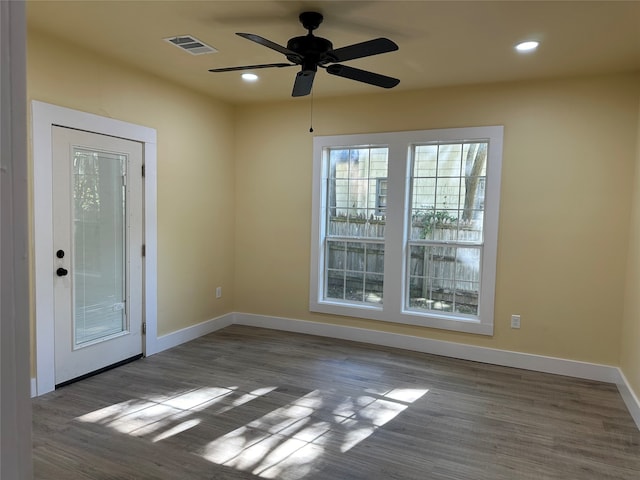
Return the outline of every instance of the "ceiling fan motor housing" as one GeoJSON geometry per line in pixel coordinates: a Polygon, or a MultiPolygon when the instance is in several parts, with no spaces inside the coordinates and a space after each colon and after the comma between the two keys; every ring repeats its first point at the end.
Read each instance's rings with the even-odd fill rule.
{"type": "MultiPolygon", "coordinates": [[[[303,70],[309,69],[316,72],[318,64],[323,65],[333,60],[326,54],[333,49],[332,43],[326,39],[308,34],[309,35],[291,38],[287,44],[287,49],[297,53],[302,57],[303,70]]],[[[287,56],[288,60],[294,63],[300,63],[300,59],[292,56],[287,56]]]]}

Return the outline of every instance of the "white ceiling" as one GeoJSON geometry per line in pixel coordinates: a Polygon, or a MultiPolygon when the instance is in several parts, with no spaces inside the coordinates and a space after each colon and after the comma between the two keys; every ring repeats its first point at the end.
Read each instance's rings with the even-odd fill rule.
{"type": "MultiPolygon", "coordinates": [[[[411,90],[429,87],[559,77],[613,72],[640,71],[640,1],[341,1],[44,1],[28,0],[27,5],[28,27],[43,31],[214,97],[237,103],[290,99],[296,68],[258,70],[260,80],[252,85],[242,81],[239,72],[208,73],[209,68],[287,61],[280,53],[237,36],[233,32],[254,33],[284,46],[291,37],[306,34],[297,17],[303,11],[318,11],[325,16],[324,22],[314,34],[329,39],[336,48],[382,36],[392,39],[399,45],[399,51],[344,63],[351,66],[399,78],[401,82],[394,90],[411,90]],[[190,34],[218,49],[218,53],[193,56],[165,42],[162,38],[190,34]],[[513,45],[525,39],[537,39],[542,43],[536,53],[524,55],[515,53],[513,45]]],[[[314,85],[314,97],[349,95],[388,91],[318,71],[314,85]]]]}

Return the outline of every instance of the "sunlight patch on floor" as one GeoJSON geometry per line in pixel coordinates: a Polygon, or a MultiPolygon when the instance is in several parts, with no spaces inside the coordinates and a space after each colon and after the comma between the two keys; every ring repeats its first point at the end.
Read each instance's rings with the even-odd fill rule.
{"type": "Polygon", "coordinates": [[[427,393],[428,389],[395,389],[387,392],[345,398],[328,411],[323,411],[331,402],[316,390],[243,426],[212,441],[198,453],[204,458],[212,462],[255,474],[265,478],[280,478],[285,470],[290,475],[292,471],[299,471],[301,477],[308,472],[312,463],[321,457],[330,444],[339,444],[339,449],[343,454],[361,443],[427,393]]]}
{"type": "MultiPolygon", "coordinates": [[[[398,388],[385,391],[365,390],[362,395],[340,396],[315,390],[294,399],[284,406],[277,408],[211,441],[193,452],[211,462],[270,479],[291,478],[302,478],[313,469],[318,469],[323,455],[327,450],[345,453],[361,443],[427,393],[428,389],[398,388]]],[[[276,386],[261,387],[246,393],[240,391],[239,386],[227,387],[206,387],[155,398],[130,400],[109,406],[77,417],[77,421],[103,425],[122,433],[137,437],[146,437],[153,442],[159,442],[182,434],[200,425],[206,417],[212,421],[230,411],[278,391],[276,386]]]]}
{"type": "Polygon", "coordinates": [[[140,410],[143,410],[151,406],[157,405],[157,402],[139,400],[135,399],[111,405],[75,418],[82,422],[103,424],[108,426],[110,422],[140,410]]]}
{"type": "Polygon", "coordinates": [[[158,442],[179,434],[188,430],[200,424],[201,420],[199,419],[191,419],[185,421],[166,430],[155,436],[152,440],[153,443],[158,442]]]}
{"type": "Polygon", "coordinates": [[[266,395],[278,387],[265,387],[257,389],[245,394],[234,400],[228,405],[215,412],[219,414],[225,413],[235,408],[239,407],[256,399],[261,396],[266,395]]]}
{"type": "Polygon", "coordinates": [[[215,403],[222,401],[225,397],[233,392],[233,390],[228,388],[210,387],[206,387],[193,390],[161,402],[166,405],[183,410],[192,410],[199,411],[215,403]]]}

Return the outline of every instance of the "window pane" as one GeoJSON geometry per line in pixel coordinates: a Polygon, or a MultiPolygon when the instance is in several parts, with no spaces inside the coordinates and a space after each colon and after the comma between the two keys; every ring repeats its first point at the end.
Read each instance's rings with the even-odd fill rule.
{"type": "Polygon", "coordinates": [[[346,269],[354,271],[364,271],[365,269],[364,255],[365,251],[364,244],[360,243],[349,242],[347,248],[347,265],[346,269]]]}
{"type": "Polygon", "coordinates": [[[411,188],[411,230],[408,237],[412,240],[421,239],[448,242],[457,241],[481,243],[483,239],[482,231],[484,216],[487,142],[432,145],[415,145],[413,153],[411,188]]]}
{"type": "Polygon", "coordinates": [[[73,162],[72,195],[74,256],[72,278],[75,295],[73,315],[74,331],[74,346],[124,332],[127,327],[125,304],[126,294],[125,276],[126,270],[126,197],[123,177],[126,171],[126,157],[120,154],[87,150],[79,147],[74,147],[73,162]]]}
{"type": "Polygon", "coordinates": [[[462,161],[462,144],[445,144],[440,146],[439,144],[438,153],[437,177],[458,177],[461,175],[462,161]]]}
{"type": "Polygon", "coordinates": [[[414,209],[432,209],[436,202],[436,179],[432,178],[414,177],[412,188],[412,205],[414,209]]]}
{"type": "Polygon", "coordinates": [[[381,244],[367,244],[366,259],[366,271],[372,273],[384,273],[384,246],[381,244]]]}
{"type": "Polygon", "coordinates": [[[327,280],[326,291],[325,295],[327,298],[338,299],[345,299],[345,270],[337,270],[327,269],[327,280]]]}
{"type": "Polygon", "coordinates": [[[486,166],[488,143],[480,143],[466,144],[464,154],[463,175],[461,207],[463,211],[460,220],[464,222],[473,223],[475,229],[481,231],[482,227],[482,216],[478,213],[484,211],[486,172],[486,166]]]}
{"type": "Polygon", "coordinates": [[[387,200],[387,178],[377,178],[375,187],[376,189],[376,215],[384,216],[386,214],[387,200]]]}
{"type": "Polygon", "coordinates": [[[413,176],[418,177],[436,177],[437,173],[438,145],[420,145],[415,148],[413,176]]]}
{"type": "Polygon", "coordinates": [[[450,246],[445,247],[431,246],[410,246],[408,308],[415,309],[436,310],[474,315],[478,314],[478,301],[480,278],[480,248],[466,248],[450,246]]]}
{"type": "Polygon", "coordinates": [[[435,206],[437,210],[458,209],[460,205],[461,184],[459,176],[455,178],[438,178],[438,184],[436,190],[435,206]]]}
{"type": "Polygon", "coordinates": [[[383,275],[379,274],[371,274],[367,273],[365,277],[365,302],[372,303],[382,303],[383,289],[383,275]]]}
{"type": "Polygon", "coordinates": [[[427,273],[428,265],[430,264],[424,262],[425,254],[427,247],[421,246],[413,246],[410,248],[409,263],[409,275],[411,278],[424,277],[428,276],[427,273]]]}
{"type": "Polygon", "coordinates": [[[328,269],[339,269],[344,270],[346,261],[346,247],[345,242],[340,242],[328,241],[327,245],[326,260],[328,269]]]}
{"type": "MultiPolygon", "coordinates": [[[[458,248],[456,256],[456,279],[459,281],[467,281],[475,283],[480,283],[480,249],[476,248],[458,248]]],[[[460,289],[462,284],[458,283],[457,288],[460,289]]]]}
{"type": "Polygon", "coordinates": [[[364,301],[364,273],[347,272],[346,276],[345,295],[345,300],[360,302],[364,301]]]}
{"type": "MultiPolygon", "coordinates": [[[[327,179],[328,196],[327,201],[327,206],[335,210],[335,208],[339,205],[344,208],[347,203],[348,185],[348,180],[344,179],[327,179]]],[[[339,212],[333,211],[332,214],[334,215],[339,212]]]]}
{"type": "Polygon", "coordinates": [[[341,236],[345,236],[348,228],[346,214],[342,215],[330,215],[328,220],[327,231],[327,236],[330,237],[341,236]]]}
{"type": "Polygon", "coordinates": [[[443,241],[455,241],[458,237],[458,219],[454,215],[458,212],[445,210],[438,211],[431,209],[429,210],[415,210],[411,219],[411,230],[410,237],[412,240],[421,239],[443,241]]]}
{"type": "Polygon", "coordinates": [[[388,149],[384,147],[363,147],[348,149],[330,149],[328,166],[326,191],[327,219],[327,236],[367,238],[384,238],[384,232],[387,196],[386,189],[386,181],[388,173],[388,149]]]}
{"type": "Polygon", "coordinates": [[[478,306],[479,282],[458,282],[459,287],[460,287],[456,293],[455,312],[465,314],[474,315],[478,315],[478,306]]]}
{"type": "Polygon", "coordinates": [[[462,242],[477,243],[479,244],[483,242],[483,232],[482,227],[484,219],[484,211],[478,210],[472,210],[471,212],[472,218],[466,221],[462,220],[461,219],[458,234],[458,239],[462,242]]]}
{"type": "Polygon", "coordinates": [[[486,176],[486,157],[488,144],[484,142],[482,143],[472,143],[464,144],[463,150],[464,168],[464,176],[479,176],[483,177],[486,176]],[[485,159],[476,163],[476,160],[480,159],[485,156],[485,159]]]}
{"type": "Polygon", "coordinates": [[[327,268],[326,298],[378,304],[382,303],[382,299],[384,264],[384,244],[380,243],[348,242],[327,240],[326,247],[325,261],[327,268]]]}

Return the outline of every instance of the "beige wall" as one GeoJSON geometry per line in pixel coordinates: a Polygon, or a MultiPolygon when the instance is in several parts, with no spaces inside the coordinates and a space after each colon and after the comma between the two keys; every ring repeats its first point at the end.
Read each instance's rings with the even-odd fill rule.
{"type": "Polygon", "coordinates": [[[629,247],[627,266],[627,278],[624,316],[622,328],[621,349],[621,359],[620,364],[623,372],[638,398],[640,398],[640,305],[639,301],[640,283],[640,103],[638,109],[638,140],[636,158],[636,170],[633,183],[632,212],[630,224],[629,247]]]}
{"type": "Polygon", "coordinates": [[[158,148],[158,333],[164,334],[207,320],[232,311],[234,263],[233,112],[231,107],[157,78],[33,31],[28,31],[28,100],[37,100],[151,127],[157,130],[158,148]],[[215,300],[216,286],[223,286],[223,298],[215,300]]]}
{"type": "MultiPolygon", "coordinates": [[[[311,192],[312,135],[308,131],[310,100],[304,99],[283,103],[240,107],[236,123],[236,311],[355,326],[504,349],[613,365],[619,365],[627,243],[636,146],[640,76],[628,75],[472,87],[446,88],[408,93],[395,92],[329,100],[314,100],[314,135],[321,135],[504,124],[505,128],[497,280],[495,332],[493,338],[312,313],[308,312],[311,192]],[[522,314],[522,329],[511,330],[508,322],[512,313],[522,314]]],[[[315,87],[322,90],[321,76],[315,87]]]]}

